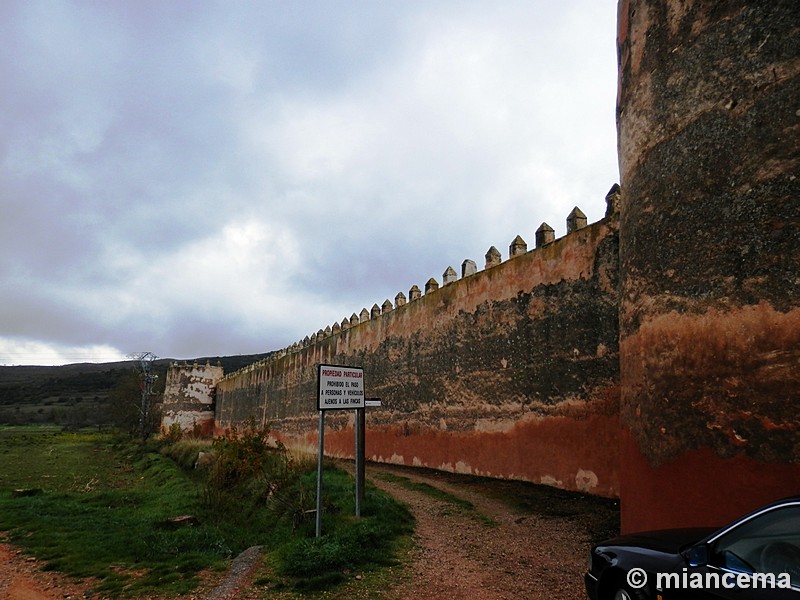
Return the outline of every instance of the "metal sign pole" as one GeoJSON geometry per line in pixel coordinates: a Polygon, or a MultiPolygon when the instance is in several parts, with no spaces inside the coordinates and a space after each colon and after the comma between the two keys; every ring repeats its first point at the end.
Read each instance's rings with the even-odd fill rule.
{"type": "Polygon", "coordinates": [[[356,493],[355,516],[360,518],[365,492],[365,408],[359,408],[355,410],[356,415],[355,426],[355,471],[356,493]]]}
{"type": "Polygon", "coordinates": [[[322,534],[322,502],[323,480],[324,435],[324,417],[325,411],[319,410],[319,431],[318,435],[319,443],[318,459],[317,480],[317,494],[316,517],[316,537],[319,538],[322,534]]]}

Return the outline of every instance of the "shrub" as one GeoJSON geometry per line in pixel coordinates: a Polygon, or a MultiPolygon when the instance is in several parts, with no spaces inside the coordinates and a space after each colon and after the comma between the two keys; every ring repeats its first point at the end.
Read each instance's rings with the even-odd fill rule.
{"type": "Polygon", "coordinates": [[[179,423],[172,423],[163,435],[162,437],[165,442],[169,444],[173,444],[179,441],[183,438],[183,431],[179,423]]]}
{"type": "Polygon", "coordinates": [[[226,497],[251,498],[256,504],[265,502],[271,496],[288,480],[292,469],[291,457],[282,443],[269,443],[269,426],[257,426],[252,420],[240,430],[234,426],[223,435],[214,439],[212,446],[215,459],[209,470],[204,500],[208,507],[214,509],[219,508],[226,497]]]}

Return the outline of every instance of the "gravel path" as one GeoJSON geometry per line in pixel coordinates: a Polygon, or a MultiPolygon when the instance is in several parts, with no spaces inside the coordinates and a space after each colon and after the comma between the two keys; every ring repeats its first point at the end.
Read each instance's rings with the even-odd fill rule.
{"type": "Polygon", "coordinates": [[[244,588],[249,587],[251,582],[253,573],[259,564],[261,555],[261,546],[253,546],[243,552],[233,560],[224,580],[207,595],[205,600],[233,600],[239,598],[239,591],[244,588]]]}
{"type": "Polygon", "coordinates": [[[447,477],[409,469],[370,465],[373,482],[409,506],[417,520],[410,579],[388,591],[384,597],[393,600],[416,598],[440,598],[477,600],[512,599],[585,599],[582,580],[589,540],[585,529],[568,519],[545,518],[524,514],[475,490],[453,485],[446,481],[447,477]],[[454,510],[452,503],[435,500],[428,495],[376,477],[376,473],[386,472],[431,485],[471,502],[479,514],[494,521],[495,526],[486,523],[486,519],[476,518],[475,511],[454,510]]]}

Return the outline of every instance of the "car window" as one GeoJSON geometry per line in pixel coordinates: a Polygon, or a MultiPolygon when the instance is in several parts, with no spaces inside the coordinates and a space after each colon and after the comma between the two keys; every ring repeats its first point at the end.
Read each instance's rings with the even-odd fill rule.
{"type": "Polygon", "coordinates": [[[739,572],[753,572],[781,574],[788,573],[794,586],[800,587],[800,505],[791,505],[765,512],[733,528],[718,538],[713,545],[714,563],[718,566],[739,572]]]}

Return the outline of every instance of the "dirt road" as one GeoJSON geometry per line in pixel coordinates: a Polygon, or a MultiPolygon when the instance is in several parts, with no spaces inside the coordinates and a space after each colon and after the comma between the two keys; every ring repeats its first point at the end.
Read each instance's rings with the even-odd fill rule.
{"type": "MultiPolygon", "coordinates": [[[[387,591],[384,597],[395,600],[411,598],[439,598],[481,600],[509,599],[576,600],[585,598],[582,577],[586,567],[588,546],[598,528],[609,527],[609,522],[614,520],[613,509],[606,503],[590,504],[582,510],[579,497],[568,501],[572,507],[549,506],[546,513],[574,513],[569,516],[543,516],[524,508],[515,508],[497,498],[515,490],[519,493],[531,492],[533,487],[509,481],[500,491],[496,482],[433,472],[381,466],[371,469],[373,482],[411,507],[417,521],[410,579],[387,591]],[[408,485],[381,478],[380,474],[386,472],[431,485],[472,503],[474,510],[455,510],[450,502],[433,500],[429,495],[408,489],[408,485]]],[[[545,502],[558,502],[557,494],[552,498],[541,498],[545,502]]],[[[532,505],[535,501],[532,495],[529,499],[532,505]]]]}

